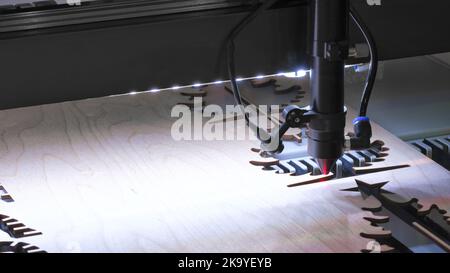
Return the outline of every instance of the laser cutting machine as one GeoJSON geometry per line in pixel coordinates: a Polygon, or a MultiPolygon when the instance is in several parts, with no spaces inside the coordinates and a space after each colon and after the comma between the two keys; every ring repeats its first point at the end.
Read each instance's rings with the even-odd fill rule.
{"type": "MultiPolygon", "coordinates": [[[[3,188],[4,199],[18,204],[3,208],[8,213],[21,216],[36,228],[26,231],[43,238],[29,241],[49,251],[85,250],[90,251],[262,251],[279,251],[352,252],[370,239],[380,245],[380,250],[449,252],[450,234],[447,215],[449,182],[450,88],[446,74],[450,66],[450,38],[448,34],[450,3],[444,0],[377,0],[202,0],[29,1],[0,0],[0,129],[4,126],[6,168],[0,178],[16,177],[3,188]],[[300,99],[306,91],[310,100],[300,107],[294,99],[284,103],[281,121],[276,130],[268,131],[252,123],[245,113],[242,117],[258,137],[258,147],[246,147],[255,144],[169,142],[168,112],[163,108],[171,103],[191,106],[191,101],[179,103],[176,99],[215,98],[193,87],[217,88],[217,83],[224,84],[230,103],[242,106],[250,103],[241,78],[264,78],[268,75],[286,75],[290,70],[310,77],[295,91],[300,99]],[[281,218],[278,208],[286,208],[296,222],[304,220],[303,214],[319,219],[316,226],[305,225],[306,234],[316,237],[331,229],[328,220],[339,227],[326,240],[309,245],[303,234],[283,236],[283,227],[293,228],[287,218],[281,218]],[[306,128],[303,142],[308,158],[278,156],[286,149],[287,131],[293,128],[306,128]],[[49,200],[38,206],[47,215],[42,218],[29,216],[30,187],[23,180],[22,174],[34,173],[31,184],[49,200]],[[105,227],[118,217],[130,224],[100,234],[96,218],[83,218],[94,210],[105,227]],[[356,240],[348,234],[361,227],[363,219],[391,230],[391,235],[380,229],[364,232],[356,240]],[[316,204],[319,197],[331,201],[321,208],[325,213],[302,211],[301,217],[295,212],[309,204],[316,204]],[[297,186],[325,181],[331,172],[337,184],[322,184],[303,190],[297,186]],[[241,235],[243,242],[220,245],[213,233],[218,233],[232,241],[241,235]],[[229,213],[233,214],[230,221],[246,230],[232,237],[233,226],[223,219],[229,213]],[[355,218],[361,207],[382,215],[355,218]],[[50,214],[72,218],[55,225],[50,225],[50,214]],[[274,241],[258,239],[249,231],[253,227],[274,241]],[[96,238],[118,236],[121,243],[99,242],[96,238]],[[285,182],[292,191],[279,190],[273,181],[285,182]],[[180,222],[199,232],[186,235],[180,222]],[[363,75],[363,79],[349,82],[349,73],[363,75]],[[437,191],[431,192],[419,179],[428,180],[437,191]],[[131,205],[118,208],[111,196],[131,205]],[[307,183],[291,180],[312,173],[307,183]],[[175,191],[166,184],[170,177],[181,191],[175,191]],[[390,196],[394,191],[412,193],[406,197],[390,196]],[[74,204],[86,203],[84,215],[74,204]],[[410,202],[422,193],[424,203],[410,202]],[[394,180],[392,189],[379,179],[394,180]],[[131,238],[130,233],[144,235],[140,240],[131,238]],[[103,189],[114,179],[116,188],[103,189]],[[68,234],[59,243],[55,234],[68,234]],[[66,176],[67,183],[51,182],[66,176]],[[184,179],[193,181],[190,187],[180,182],[184,179]],[[203,227],[217,225],[221,227],[213,231],[203,227]],[[167,202],[159,197],[173,193],[167,202]],[[153,231],[148,240],[144,239],[147,230],[153,231]],[[165,234],[176,225],[174,235],[165,234]],[[269,175],[270,171],[291,176],[269,175]],[[152,188],[143,182],[152,179],[152,188]],[[189,247],[194,240],[203,243],[189,247]],[[207,152],[218,153],[208,159],[207,152]],[[261,176],[259,184],[251,180],[261,176]],[[266,158],[250,159],[264,154],[266,158]],[[242,186],[242,192],[231,190],[242,186]]],[[[6,233],[17,239],[27,235],[8,228],[9,216],[1,218],[6,233]]],[[[11,251],[26,252],[26,248],[9,245],[11,251]]],[[[261,88],[273,87],[273,79],[261,88]]]]}

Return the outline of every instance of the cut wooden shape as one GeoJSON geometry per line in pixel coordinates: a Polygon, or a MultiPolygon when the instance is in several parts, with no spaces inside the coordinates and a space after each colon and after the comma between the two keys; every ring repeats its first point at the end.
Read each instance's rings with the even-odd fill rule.
{"type": "Polygon", "coordinates": [[[408,164],[401,164],[403,165],[385,166],[380,166],[382,167],[372,165],[368,167],[354,167],[354,170],[357,175],[361,175],[366,174],[375,173],[393,170],[410,167],[410,165],[408,164]]]}
{"type": "Polygon", "coordinates": [[[280,95],[290,93],[292,93],[296,91],[301,90],[301,86],[297,85],[289,85],[291,86],[280,85],[276,84],[275,90],[275,94],[280,95]]]}
{"type": "Polygon", "coordinates": [[[377,224],[386,223],[390,220],[389,216],[379,216],[373,215],[369,217],[362,217],[366,220],[373,224],[377,224]]]}
{"type": "Polygon", "coordinates": [[[422,139],[409,142],[412,146],[423,154],[432,159],[439,164],[448,170],[450,170],[450,135],[446,135],[448,136],[444,136],[422,139]]]}
{"type": "MultiPolygon", "coordinates": [[[[447,211],[442,209],[438,206],[434,204],[429,210],[425,211],[418,210],[417,213],[418,216],[426,217],[426,218],[429,222],[433,222],[434,227],[438,226],[443,230],[447,231],[448,236],[450,236],[450,227],[447,214],[446,216],[447,211]]],[[[418,206],[416,204],[414,207],[418,206]]],[[[450,242],[450,237],[449,240],[450,242]]]]}
{"type": "MultiPolygon", "coordinates": [[[[251,87],[256,88],[261,88],[274,87],[274,95],[284,95],[292,93],[299,95],[305,95],[306,93],[302,88],[301,84],[305,81],[301,79],[291,79],[284,77],[268,77],[270,78],[254,79],[250,81],[251,87]]],[[[298,100],[301,97],[297,97],[298,100]]]]}
{"type": "Polygon", "coordinates": [[[296,173],[296,169],[286,161],[279,161],[279,163],[277,165],[282,169],[282,173],[287,174],[294,174],[296,173]]]}
{"type": "Polygon", "coordinates": [[[265,78],[257,79],[253,79],[250,81],[252,86],[252,87],[257,88],[262,88],[271,86],[275,86],[276,82],[277,82],[276,79],[269,77],[263,77],[265,78]]]}
{"type": "Polygon", "coordinates": [[[21,223],[17,220],[6,215],[1,215],[0,213],[0,229],[5,232],[10,236],[14,238],[19,238],[31,236],[41,235],[42,233],[35,230],[27,227],[22,223],[21,223]]]}
{"type": "Polygon", "coordinates": [[[300,176],[296,176],[297,179],[301,180],[301,181],[287,185],[287,187],[295,187],[308,185],[316,183],[326,182],[334,178],[334,174],[330,172],[329,174],[325,175],[315,175],[307,174],[300,176]]]}
{"type": "Polygon", "coordinates": [[[279,160],[278,159],[268,158],[262,158],[258,160],[251,160],[250,163],[251,164],[255,166],[269,167],[273,165],[277,165],[279,162],[279,160]]]}
{"type": "Polygon", "coordinates": [[[256,153],[260,153],[261,151],[261,149],[259,148],[251,148],[251,151],[256,153]]]}
{"type": "Polygon", "coordinates": [[[46,251],[40,249],[39,247],[31,245],[27,243],[21,242],[4,241],[0,242],[0,253],[46,253],[46,251]]]}
{"type": "Polygon", "coordinates": [[[4,187],[0,184],[0,199],[6,202],[13,202],[14,200],[4,187]]]}
{"type": "Polygon", "coordinates": [[[199,91],[195,92],[180,92],[181,95],[184,96],[190,97],[190,101],[191,100],[195,97],[204,97],[208,94],[207,93],[206,91],[199,91]]]}
{"type": "Polygon", "coordinates": [[[279,94],[279,95],[293,92],[304,91],[301,89],[303,89],[301,85],[299,84],[300,80],[287,80],[283,78],[277,78],[277,80],[275,84],[275,94],[279,94]]]}
{"type": "Polygon", "coordinates": [[[2,198],[0,199],[6,202],[12,202],[15,200],[10,196],[12,195],[6,194],[2,194],[0,198],[2,198]]]}
{"type": "Polygon", "coordinates": [[[383,193],[382,195],[385,200],[396,204],[396,205],[403,206],[412,206],[416,204],[418,200],[416,198],[408,199],[398,195],[397,194],[388,192],[389,193],[383,193]]]}
{"type": "MultiPolygon", "coordinates": [[[[371,148],[363,150],[354,150],[345,152],[341,158],[336,162],[333,173],[335,173],[334,179],[340,179],[344,177],[350,177],[364,174],[364,170],[369,173],[379,171],[390,170],[390,167],[381,167],[375,164],[376,163],[385,160],[380,157],[384,156],[381,150],[383,142],[374,142],[375,144],[371,148]],[[364,168],[360,169],[356,166],[364,166],[364,168]],[[358,169],[358,173],[354,171],[358,169]]],[[[320,169],[316,161],[312,158],[308,156],[296,157],[300,153],[296,153],[295,150],[301,151],[305,149],[305,147],[297,146],[289,146],[289,149],[293,149],[286,152],[288,150],[285,146],[283,160],[288,162],[289,166],[281,167],[283,166],[277,166],[273,168],[278,174],[290,173],[293,175],[305,175],[303,164],[312,175],[320,175],[321,173],[320,169]],[[295,168],[296,172],[291,171],[291,165],[295,168]]],[[[282,140],[292,142],[301,143],[302,139],[301,137],[302,131],[290,135],[289,132],[283,136],[282,140]]],[[[267,157],[271,157],[273,155],[268,154],[267,157]]]]}
{"type": "Polygon", "coordinates": [[[207,89],[203,89],[208,86],[203,86],[205,87],[197,88],[190,88],[184,89],[179,92],[182,96],[199,97],[203,97],[207,95],[207,89]]]}
{"type": "Polygon", "coordinates": [[[429,214],[435,210],[439,212],[441,214],[445,216],[450,210],[439,206],[438,203],[440,203],[440,200],[431,199],[431,200],[424,199],[420,200],[416,198],[412,199],[417,200],[417,204],[416,204],[418,211],[419,215],[425,215],[429,214]]]}
{"type": "Polygon", "coordinates": [[[378,148],[376,149],[382,150],[383,147],[385,147],[385,142],[379,139],[376,140],[371,143],[371,147],[374,148],[378,148]]]}
{"type": "Polygon", "coordinates": [[[369,211],[373,213],[378,212],[380,212],[382,210],[382,206],[381,205],[379,206],[364,206],[360,208],[365,211],[369,211]]]}
{"type": "Polygon", "coordinates": [[[380,244],[375,241],[371,241],[374,243],[369,243],[368,246],[369,248],[361,250],[362,253],[393,253],[397,252],[396,248],[386,244],[380,244]]]}
{"type": "Polygon", "coordinates": [[[283,135],[282,140],[285,141],[292,141],[298,143],[302,143],[302,139],[301,134],[293,134],[291,135],[283,135]]]}
{"type": "MultiPolygon", "coordinates": [[[[415,246],[418,242],[427,239],[416,239],[421,237],[417,231],[426,237],[430,240],[427,244],[431,245],[435,244],[439,247],[431,247],[431,251],[435,251],[439,252],[442,250],[449,252],[450,250],[449,238],[450,232],[450,227],[446,221],[444,215],[447,211],[440,209],[437,205],[433,205],[431,210],[424,212],[419,212],[420,205],[417,198],[405,198],[382,188],[389,182],[385,182],[370,184],[357,179],[357,188],[346,189],[346,191],[354,191],[359,190],[363,198],[375,198],[380,202],[381,206],[377,212],[391,215],[393,219],[387,218],[363,217],[370,222],[374,227],[390,227],[393,238],[399,239],[400,246],[407,246],[405,247],[415,246]],[[412,225],[416,229],[406,230],[404,228],[412,225]],[[401,235],[405,232],[409,232],[410,235],[406,236],[401,235]],[[407,225],[404,227],[401,225],[407,225]]],[[[367,239],[367,235],[372,233],[364,233],[367,239]]]]}
{"type": "Polygon", "coordinates": [[[354,166],[357,167],[362,167],[367,166],[367,164],[365,158],[359,154],[356,150],[353,150],[349,151],[345,154],[347,155],[353,159],[356,165],[354,166]]]}
{"type": "Polygon", "coordinates": [[[375,228],[369,232],[363,232],[360,234],[363,238],[372,239],[383,239],[390,238],[392,235],[391,231],[383,229],[384,228],[378,227],[375,228]]]}

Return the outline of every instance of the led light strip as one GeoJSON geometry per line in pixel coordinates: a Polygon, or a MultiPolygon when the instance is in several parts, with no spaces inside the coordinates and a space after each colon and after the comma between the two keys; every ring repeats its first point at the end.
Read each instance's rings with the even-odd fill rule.
{"type": "MultiPolygon", "coordinates": [[[[155,93],[165,91],[171,91],[178,90],[184,88],[190,88],[194,87],[197,88],[202,86],[211,85],[215,85],[222,84],[230,82],[229,80],[215,80],[217,81],[204,83],[196,82],[190,85],[182,85],[184,86],[175,85],[171,87],[165,88],[153,88],[149,90],[141,91],[133,91],[123,94],[113,95],[109,96],[111,97],[126,95],[134,95],[144,93],[155,93]]],[[[283,76],[289,78],[301,78],[307,76],[312,70],[299,70],[292,72],[281,72],[276,74],[266,75],[256,75],[258,76],[244,78],[240,77],[236,79],[237,83],[245,80],[260,79],[279,76],[283,76]]],[[[352,68],[359,69],[357,68],[364,64],[357,64],[353,65],[346,65],[345,68],[352,68]]]]}

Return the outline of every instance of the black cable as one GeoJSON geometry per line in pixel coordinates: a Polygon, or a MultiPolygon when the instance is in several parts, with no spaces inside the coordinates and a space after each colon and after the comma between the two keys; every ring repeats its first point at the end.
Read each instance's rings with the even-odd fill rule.
{"type": "MultiPolygon", "coordinates": [[[[236,104],[239,106],[249,128],[255,131],[258,139],[265,142],[270,141],[270,136],[268,132],[254,124],[250,121],[249,114],[245,112],[244,105],[236,79],[234,56],[235,49],[234,40],[243,29],[254,19],[261,13],[279,0],[267,0],[260,5],[258,1],[255,5],[255,9],[250,13],[234,27],[227,38],[227,60],[228,72],[231,84],[231,87],[236,104]]],[[[353,7],[350,7],[350,15],[353,20],[362,33],[369,47],[370,58],[369,69],[360,105],[359,116],[366,116],[368,105],[376,78],[378,67],[378,55],[376,45],[371,32],[361,19],[356,11],[353,7]]]]}
{"type": "Polygon", "coordinates": [[[350,14],[353,20],[362,33],[367,43],[369,48],[370,58],[369,70],[360,104],[359,116],[366,116],[369,102],[370,98],[376,78],[378,67],[378,57],[377,48],[373,36],[368,28],[361,19],[356,11],[353,7],[350,7],[350,14]]]}
{"type": "Polygon", "coordinates": [[[255,5],[255,9],[250,13],[234,27],[227,38],[227,60],[228,72],[235,102],[240,109],[245,118],[248,127],[256,132],[257,138],[261,141],[266,142],[270,141],[270,137],[269,133],[265,130],[252,123],[250,120],[248,113],[245,113],[244,105],[242,101],[241,96],[238,85],[236,81],[235,65],[234,60],[234,55],[235,49],[234,40],[243,29],[255,18],[261,13],[279,0],[267,0],[261,4],[259,4],[259,0],[255,5]]]}

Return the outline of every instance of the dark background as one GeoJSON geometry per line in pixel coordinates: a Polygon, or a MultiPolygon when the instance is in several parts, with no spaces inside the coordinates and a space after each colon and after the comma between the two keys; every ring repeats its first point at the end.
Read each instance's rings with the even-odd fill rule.
{"type": "MultiPolygon", "coordinates": [[[[230,30],[249,10],[249,6],[231,1],[233,5],[226,3],[196,10],[197,5],[181,10],[167,9],[161,13],[161,6],[152,10],[150,6],[146,15],[127,11],[119,20],[116,15],[120,12],[121,6],[114,10],[115,17],[103,15],[99,6],[86,8],[81,7],[17,13],[0,15],[0,109],[72,100],[160,88],[226,79],[223,46],[225,38],[230,30]]],[[[450,25],[450,0],[382,0],[382,6],[368,6],[365,0],[353,0],[352,2],[374,34],[382,59],[392,59],[450,51],[450,37],[447,30],[450,25]]],[[[307,49],[308,11],[307,1],[284,2],[268,11],[249,26],[238,39],[236,56],[239,76],[244,77],[290,71],[308,67],[307,49]]],[[[352,41],[356,43],[363,40],[353,24],[351,30],[352,41]]],[[[176,8],[176,1],[166,1],[176,8]]]]}

